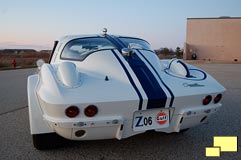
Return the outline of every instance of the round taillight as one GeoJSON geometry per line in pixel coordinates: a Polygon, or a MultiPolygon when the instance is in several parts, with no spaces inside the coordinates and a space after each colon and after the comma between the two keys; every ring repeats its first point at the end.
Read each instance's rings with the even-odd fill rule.
{"type": "Polygon", "coordinates": [[[218,94],[214,99],[214,103],[216,104],[216,103],[220,102],[220,101],[222,98],[222,94],[218,94]]]}
{"type": "Polygon", "coordinates": [[[69,107],[65,110],[65,114],[69,117],[71,118],[76,117],[79,113],[79,108],[75,106],[71,106],[69,107]]]}
{"type": "Polygon", "coordinates": [[[212,98],[212,97],[213,96],[210,95],[206,96],[203,100],[203,105],[207,105],[211,102],[212,98]]]}
{"type": "Polygon", "coordinates": [[[84,111],[84,112],[87,117],[91,117],[95,116],[98,112],[98,108],[94,105],[90,105],[86,107],[84,111]]]}

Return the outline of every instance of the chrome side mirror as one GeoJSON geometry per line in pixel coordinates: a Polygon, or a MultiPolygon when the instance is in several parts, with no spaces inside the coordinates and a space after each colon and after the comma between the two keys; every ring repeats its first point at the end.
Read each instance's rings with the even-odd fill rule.
{"type": "Polygon", "coordinates": [[[131,57],[134,53],[134,51],[130,48],[123,48],[121,51],[121,53],[125,56],[131,57]]]}

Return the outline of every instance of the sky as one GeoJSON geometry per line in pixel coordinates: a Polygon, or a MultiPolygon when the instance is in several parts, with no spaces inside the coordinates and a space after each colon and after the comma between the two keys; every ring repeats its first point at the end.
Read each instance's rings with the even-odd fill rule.
{"type": "Polygon", "coordinates": [[[0,0],[0,49],[9,48],[32,48],[37,50],[48,49],[52,49],[53,43],[56,39],[65,35],[82,34],[97,34],[102,33],[102,29],[106,26],[109,34],[113,34],[138,37],[146,40],[151,44],[153,49],[163,48],[165,47],[174,49],[178,46],[183,48],[186,37],[186,26],[187,18],[202,18],[226,16],[237,17],[241,17],[241,0],[0,0]]]}

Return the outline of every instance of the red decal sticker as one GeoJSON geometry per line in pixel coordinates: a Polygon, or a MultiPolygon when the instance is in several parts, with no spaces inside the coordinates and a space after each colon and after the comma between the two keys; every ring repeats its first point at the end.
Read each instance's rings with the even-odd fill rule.
{"type": "Polygon", "coordinates": [[[156,119],[158,124],[163,125],[167,122],[168,118],[166,114],[167,113],[161,112],[159,114],[158,112],[156,119]]]}

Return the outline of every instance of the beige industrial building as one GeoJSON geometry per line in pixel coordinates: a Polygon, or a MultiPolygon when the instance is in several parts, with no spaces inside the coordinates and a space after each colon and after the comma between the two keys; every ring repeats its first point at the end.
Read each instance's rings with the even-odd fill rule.
{"type": "Polygon", "coordinates": [[[241,61],[241,17],[222,17],[218,18],[187,18],[187,24],[186,41],[184,45],[184,50],[183,59],[188,60],[193,59],[196,54],[196,59],[201,60],[206,60],[237,61],[241,61]]]}

